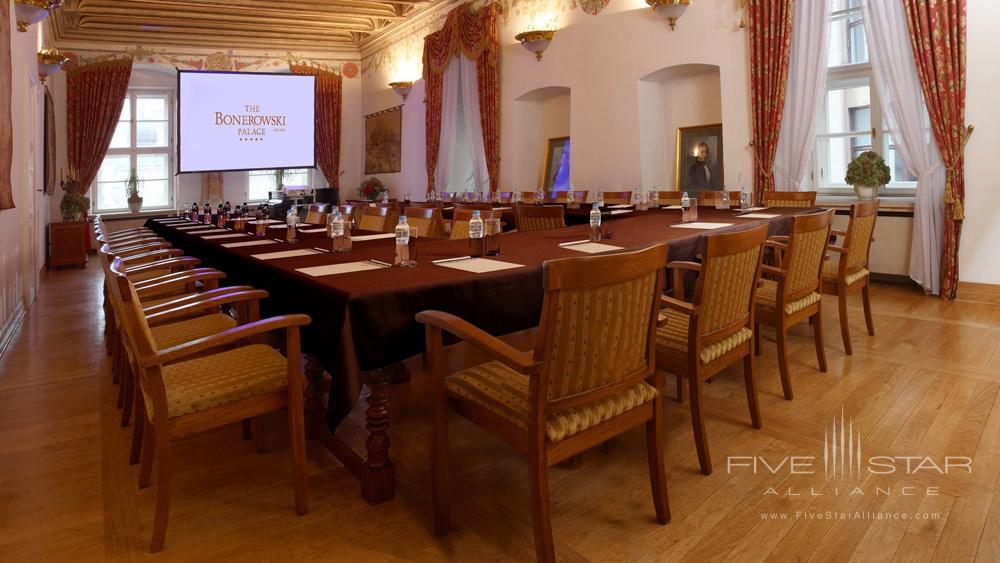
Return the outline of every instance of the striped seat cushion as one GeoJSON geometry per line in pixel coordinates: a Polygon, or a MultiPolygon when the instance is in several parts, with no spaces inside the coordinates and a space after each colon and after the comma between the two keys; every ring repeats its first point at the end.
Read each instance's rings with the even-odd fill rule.
{"type": "MultiPolygon", "coordinates": [[[[688,347],[688,316],[681,312],[670,309],[666,309],[661,312],[661,319],[667,321],[657,328],[657,346],[672,356],[686,358],[688,347]]],[[[706,364],[720,357],[748,340],[752,337],[752,331],[747,328],[742,328],[737,332],[723,340],[703,348],[699,354],[701,361],[706,364]]]]}
{"type": "Polygon", "coordinates": [[[161,350],[186,342],[221,332],[236,326],[238,322],[227,314],[216,313],[156,326],[150,328],[156,347],[161,350]]]}
{"type": "Polygon", "coordinates": [[[146,297],[141,297],[140,300],[144,309],[170,302],[179,299],[195,295],[197,293],[184,293],[176,291],[174,295],[164,297],[157,295],[146,297]]]}
{"type": "MultiPolygon", "coordinates": [[[[243,347],[208,356],[169,365],[161,369],[168,408],[168,417],[173,418],[233,402],[281,390],[287,387],[287,360],[282,354],[269,346],[258,344],[243,347]]],[[[147,394],[145,403],[151,419],[153,415],[153,403],[147,394]]]]}
{"type": "MultiPolygon", "coordinates": [[[[446,379],[446,390],[451,397],[471,402],[483,407],[518,427],[526,430],[529,407],[529,377],[517,372],[497,360],[468,368],[446,379]]],[[[601,423],[652,400],[657,396],[657,390],[647,383],[642,382],[621,393],[549,415],[546,422],[546,436],[550,442],[557,442],[601,423]]]]}
{"type": "MultiPolygon", "coordinates": [[[[766,310],[773,311],[776,305],[778,283],[773,280],[763,279],[761,285],[757,291],[757,306],[766,310]]],[[[821,296],[818,292],[813,292],[808,295],[792,302],[785,304],[785,315],[791,315],[821,300],[821,296]]]]}
{"type": "MultiPolygon", "coordinates": [[[[831,260],[824,263],[823,277],[825,281],[836,283],[839,277],[839,262],[835,260],[831,260]]],[[[857,271],[847,275],[844,281],[845,281],[846,285],[851,285],[871,274],[867,268],[862,268],[857,271]]]]}

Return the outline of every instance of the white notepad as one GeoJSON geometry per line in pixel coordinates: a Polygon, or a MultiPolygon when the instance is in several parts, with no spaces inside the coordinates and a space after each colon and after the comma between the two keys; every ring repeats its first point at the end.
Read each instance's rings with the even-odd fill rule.
{"type": "Polygon", "coordinates": [[[319,254],[322,252],[312,249],[300,249],[296,250],[282,251],[276,252],[252,255],[255,258],[262,260],[268,260],[275,259],[297,257],[319,254]]]}
{"type": "Polygon", "coordinates": [[[777,218],[775,217],[780,217],[780,214],[758,213],[749,213],[747,214],[739,215],[740,218],[766,219],[777,218]]]}
{"type": "Polygon", "coordinates": [[[632,207],[632,205],[628,204],[614,204],[616,205],[611,205],[607,207],[610,209],[627,209],[632,207]]]}
{"type": "Polygon", "coordinates": [[[630,209],[617,209],[619,210],[614,210],[609,212],[610,215],[618,215],[622,214],[631,213],[634,211],[630,209]]]}
{"type": "Polygon", "coordinates": [[[276,241],[269,239],[265,239],[263,240],[258,240],[242,242],[230,243],[220,245],[226,248],[233,248],[264,245],[271,244],[276,244],[276,241]]]}
{"type": "Polygon", "coordinates": [[[523,265],[482,258],[468,258],[468,259],[445,262],[435,263],[435,265],[476,273],[484,273],[524,267],[523,265]]]}
{"type": "Polygon", "coordinates": [[[679,205],[668,205],[670,206],[665,206],[661,207],[661,209],[670,210],[680,210],[683,208],[679,205]]]}
{"type": "Polygon", "coordinates": [[[250,235],[244,233],[231,233],[227,234],[216,235],[206,236],[202,237],[206,240],[213,240],[230,238],[245,237],[250,235]]]}
{"type": "Polygon", "coordinates": [[[394,238],[396,234],[392,233],[383,233],[381,234],[365,235],[352,237],[352,240],[356,242],[359,241],[365,241],[383,239],[394,238]]]}
{"type": "Polygon", "coordinates": [[[496,211],[505,211],[510,210],[513,208],[511,207],[494,207],[493,210],[496,211]]]}
{"type": "Polygon", "coordinates": [[[310,276],[315,277],[365,271],[385,268],[385,266],[367,261],[360,261],[345,263],[335,264],[295,269],[299,272],[310,276]]]}
{"type": "Polygon", "coordinates": [[[760,211],[768,209],[768,207],[764,206],[766,207],[751,207],[744,210],[742,211],[753,212],[760,211]]]}
{"type": "Polygon", "coordinates": [[[314,229],[302,229],[298,232],[305,233],[317,233],[326,232],[326,228],[316,228],[314,229]]]}
{"type": "Polygon", "coordinates": [[[570,244],[561,244],[560,247],[571,250],[592,254],[617,250],[622,250],[621,247],[599,243],[591,242],[580,242],[582,243],[570,244]]]}
{"type": "Polygon", "coordinates": [[[693,229],[717,229],[732,226],[734,223],[722,223],[700,222],[692,222],[688,223],[682,223],[671,225],[671,227],[693,229]]]}

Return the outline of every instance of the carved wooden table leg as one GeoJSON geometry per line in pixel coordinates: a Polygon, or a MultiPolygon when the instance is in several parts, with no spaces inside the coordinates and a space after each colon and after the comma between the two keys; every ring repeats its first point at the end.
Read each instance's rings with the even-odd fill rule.
{"type": "Polygon", "coordinates": [[[305,358],[304,374],[306,378],[305,409],[305,420],[308,439],[316,439],[324,428],[326,411],[323,399],[323,369],[318,359],[314,355],[303,354],[305,358]]]}
{"type": "Polygon", "coordinates": [[[395,481],[394,465],[389,456],[390,439],[387,433],[390,419],[388,395],[389,375],[382,369],[369,374],[368,381],[370,393],[367,399],[366,420],[366,427],[368,434],[366,441],[366,457],[361,477],[363,498],[371,504],[383,502],[394,497],[395,481]]]}

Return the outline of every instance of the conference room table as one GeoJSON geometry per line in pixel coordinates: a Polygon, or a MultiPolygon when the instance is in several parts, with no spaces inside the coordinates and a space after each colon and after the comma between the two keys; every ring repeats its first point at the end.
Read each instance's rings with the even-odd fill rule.
{"type": "MultiPolygon", "coordinates": [[[[261,316],[300,313],[309,315],[313,322],[302,329],[302,349],[307,358],[307,420],[310,436],[320,439],[361,481],[363,497],[372,504],[393,498],[394,476],[387,433],[389,372],[401,362],[424,352],[424,329],[413,317],[420,311],[434,309],[454,314],[497,336],[537,326],[542,304],[542,265],[546,260],[588,256],[567,243],[587,240],[589,225],[502,235],[500,256],[486,258],[488,267],[508,263],[507,269],[479,273],[454,268],[463,266],[463,260],[437,264],[433,261],[469,255],[468,240],[419,239],[416,267],[380,267],[368,261],[393,262],[395,242],[391,236],[365,240],[366,233],[356,232],[351,253],[320,252],[330,244],[319,232],[302,234],[293,244],[170,219],[149,219],[146,225],[177,247],[228,274],[224,285],[251,285],[269,292],[269,298],[261,304],[261,316]],[[336,436],[336,429],[359,400],[364,382],[368,384],[366,458],[362,458],[336,436]],[[372,269],[314,277],[301,269],[351,263],[372,269]],[[324,369],[331,377],[323,425],[324,369]]],[[[704,235],[769,224],[769,235],[787,234],[792,216],[818,210],[807,208],[766,208],[747,214],[701,207],[697,224],[682,224],[680,210],[660,209],[623,213],[612,219],[613,238],[601,242],[618,248],[607,251],[635,249],[663,242],[668,243],[668,260],[697,260],[704,235]]]]}

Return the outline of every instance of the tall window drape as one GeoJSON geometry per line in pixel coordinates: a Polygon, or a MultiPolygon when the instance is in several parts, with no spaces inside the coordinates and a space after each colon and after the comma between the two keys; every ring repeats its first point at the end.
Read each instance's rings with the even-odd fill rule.
{"type": "Polygon", "coordinates": [[[290,63],[289,67],[292,73],[314,75],[316,80],[315,119],[315,147],[317,164],[331,188],[339,188],[340,168],[339,164],[341,141],[342,87],[342,78],[340,74],[330,70],[303,63],[290,63]]]}
{"type": "Polygon", "coordinates": [[[443,85],[441,129],[438,163],[436,170],[436,186],[439,191],[482,191],[489,186],[489,175],[483,142],[478,91],[476,62],[460,55],[455,55],[443,76],[443,85]]]}
{"type": "Polygon", "coordinates": [[[433,190],[438,183],[436,179],[442,131],[442,113],[444,89],[444,75],[455,54],[475,61],[482,139],[490,190],[495,191],[499,184],[500,138],[500,105],[498,7],[492,3],[474,12],[469,2],[454,8],[448,15],[442,29],[425,37],[423,57],[423,77],[425,81],[426,121],[426,164],[428,179],[428,190],[433,190]]]}
{"type": "Polygon", "coordinates": [[[132,69],[132,57],[97,62],[68,69],[67,77],[67,150],[68,164],[85,193],[89,190],[98,173],[113,136],[124,105],[132,69]]]}
{"type": "Polygon", "coordinates": [[[774,162],[774,190],[798,191],[806,174],[814,144],[814,137],[817,127],[817,115],[825,90],[827,75],[830,0],[812,0],[798,3],[793,18],[793,33],[784,108],[774,162]]]}
{"type": "Polygon", "coordinates": [[[905,11],[913,56],[933,132],[942,161],[946,169],[946,181],[943,196],[944,208],[941,260],[941,298],[954,299],[957,293],[959,244],[964,213],[965,181],[964,176],[964,147],[970,133],[965,124],[966,82],[966,0],[901,0],[905,11]]]}
{"type": "Polygon", "coordinates": [[[752,137],[755,165],[754,185],[757,200],[761,201],[764,191],[774,190],[773,168],[785,103],[785,92],[788,75],[793,31],[793,0],[750,0],[747,7],[748,17],[750,64],[751,114],[753,118],[752,137]]]}
{"type": "Polygon", "coordinates": [[[11,92],[12,88],[10,26],[10,2],[2,2],[0,6],[0,210],[11,209],[15,207],[13,196],[13,187],[11,181],[11,175],[13,151],[13,130],[11,110],[11,92]]]}

